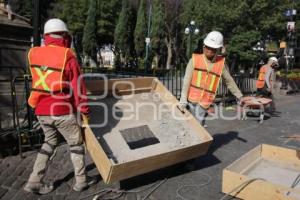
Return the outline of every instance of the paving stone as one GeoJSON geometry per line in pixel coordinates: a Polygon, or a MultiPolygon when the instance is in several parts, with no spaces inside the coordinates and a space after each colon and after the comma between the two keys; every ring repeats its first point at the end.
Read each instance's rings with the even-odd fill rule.
{"type": "Polygon", "coordinates": [[[28,167],[32,167],[35,161],[36,155],[35,153],[34,155],[33,155],[29,157],[24,158],[21,162],[22,165],[28,167]]]}
{"type": "Polygon", "coordinates": [[[23,189],[24,185],[25,185],[26,181],[19,178],[13,183],[12,188],[17,190],[22,189],[23,189]]]}
{"type": "Polygon", "coordinates": [[[29,177],[32,171],[32,169],[27,169],[22,173],[23,174],[19,177],[24,180],[28,180],[29,177]]]}
{"type": "Polygon", "coordinates": [[[17,176],[21,176],[22,174],[26,169],[27,168],[23,166],[20,166],[15,170],[14,175],[17,176]]]}
{"type": "Polygon", "coordinates": [[[1,168],[3,169],[0,169],[1,170],[5,171],[4,172],[3,174],[2,172],[0,179],[0,183],[4,183],[5,180],[10,176],[10,172],[8,170],[1,168]]]}
{"type": "Polygon", "coordinates": [[[137,198],[136,194],[127,194],[125,198],[125,200],[137,200],[137,198]]]}
{"type": "Polygon", "coordinates": [[[55,195],[54,197],[53,195],[53,200],[64,200],[66,197],[66,195],[55,195]]]}
{"type": "Polygon", "coordinates": [[[29,194],[27,192],[22,189],[23,190],[18,190],[17,195],[16,193],[16,197],[15,195],[12,200],[20,200],[26,198],[26,196],[29,194]]]}
{"type": "Polygon", "coordinates": [[[56,194],[58,195],[62,195],[67,194],[70,190],[71,189],[69,185],[65,182],[64,184],[63,182],[61,186],[60,184],[60,187],[56,189],[56,194]]]}
{"type": "Polygon", "coordinates": [[[3,200],[10,200],[14,198],[14,196],[16,196],[18,192],[19,191],[11,189],[0,199],[3,200]]]}
{"type": "Polygon", "coordinates": [[[39,200],[52,200],[53,198],[53,196],[51,195],[41,195],[39,198],[39,200]]]}
{"type": "Polygon", "coordinates": [[[0,187],[0,198],[6,194],[8,190],[4,188],[0,187]]]}
{"type": "Polygon", "coordinates": [[[92,187],[88,188],[88,189],[81,192],[80,194],[80,198],[86,197],[87,196],[92,193],[95,193],[96,189],[95,187],[92,187]]]}
{"type": "Polygon", "coordinates": [[[15,182],[17,178],[15,177],[10,177],[6,179],[2,185],[3,188],[8,188],[12,187],[13,183],[15,182]]]}
{"type": "Polygon", "coordinates": [[[26,200],[38,200],[41,196],[41,195],[33,193],[28,193],[27,198],[26,196],[26,200]]]}
{"type": "Polygon", "coordinates": [[[79,192],[72,190],[71,190],[68,195],[67,194],[66,200],[71,200],[78,199],[80,195],[80,192],[79,192]]]}
{"type": "Polygon", "coordinates": [[[63,170],[62,164],[61,163],[53,162],[49,165],[49,170],[50,170],[57,173],[59,171],[63,170]]]}

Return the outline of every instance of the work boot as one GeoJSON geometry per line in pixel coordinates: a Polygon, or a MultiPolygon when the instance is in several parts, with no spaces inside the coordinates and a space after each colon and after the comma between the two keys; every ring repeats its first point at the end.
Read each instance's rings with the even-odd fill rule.
{"type": "Polygon", "coordinates": [[[80,192],[97,183],[98,181],[97,177],[93,177],[87,176],[86,181],[87,182],[79,183],[75,183],[74,187],[73,185],[73,190],[78,191],[76,192],[80,192]]]}
{"type": "Polygon", "coordinates": [[[46,194],[52,192],[54,188],[53,184],[47,184],[39,182],[29,182],[25,185],[24,189],[25,191],[39,194],[46,194]]]}

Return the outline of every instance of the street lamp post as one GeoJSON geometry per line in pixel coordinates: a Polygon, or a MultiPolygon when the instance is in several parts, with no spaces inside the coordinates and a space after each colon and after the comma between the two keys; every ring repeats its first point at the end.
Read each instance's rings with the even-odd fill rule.
{"type": "Polygon", "coordinates": [[[195,23],[196,22],[192,20],[189,25],[185,28],[185,34],[188,35],[187,48],[187,58],[190,58],[192,53],[193,48],[192,47],[192,35],[198,35],[200,31],[199,30],[196,26],[195,23]]]}
{"type": "MultiPolygon", "coordinates": [[[[265,64],[263,59],[263,55],[265,51],[265,46],[263,42],[259,41],[252,49],[256,52],[258,53],[259,57],[255,65],[255,67],[259,66],[263,66],[261,65],[265,64]]],[[[258,70],[260,69],[256,69],[254,70],[258,70]]]]}
{"type": "Polygon", "coordinates": [[[263,55],[265,52],[265,46],[263,42],[257,42],[256,44],[252,49],[257,52],[258,52],[259,58],[259,62],[256,64],[261,65],[265,64],[263,59],[263,55]]]}

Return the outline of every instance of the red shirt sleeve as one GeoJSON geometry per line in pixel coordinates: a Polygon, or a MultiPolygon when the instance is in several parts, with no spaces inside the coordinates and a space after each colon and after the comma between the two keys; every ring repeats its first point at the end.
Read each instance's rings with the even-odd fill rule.
{"type": "Polygon", "coordinates": [[[73,99],[72,97],[74,107],[77,109],[77,112],[81,112],[83,114],[89,114],[90,110],[88,104],[86,93],[86,87],[82,76],[80,76],[81,74],[79,65],[77,60],[73,53],[69,51],[69,56],[66,57],[70,58],[66,61],[66,64],[64,74],[65,80],[69,81],[70,82],[70,86],[73,92],[73,99]]]}

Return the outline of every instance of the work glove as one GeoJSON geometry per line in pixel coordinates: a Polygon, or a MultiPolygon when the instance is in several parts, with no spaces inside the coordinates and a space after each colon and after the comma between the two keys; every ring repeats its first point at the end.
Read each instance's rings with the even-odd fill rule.
{"type": "Polygon", "coordinates": [[[82,114],[84,113],[81,114],[82,120],[83,122],[87,124],[89,124],[90,118],[89,114],[82,114]]]}
{"type": "Polygon", "coordinates": [[[238,106],[242,106],[243,102],[243,97],[238,97],[240,98],[236,98],[236,101],[238,106]]]}

